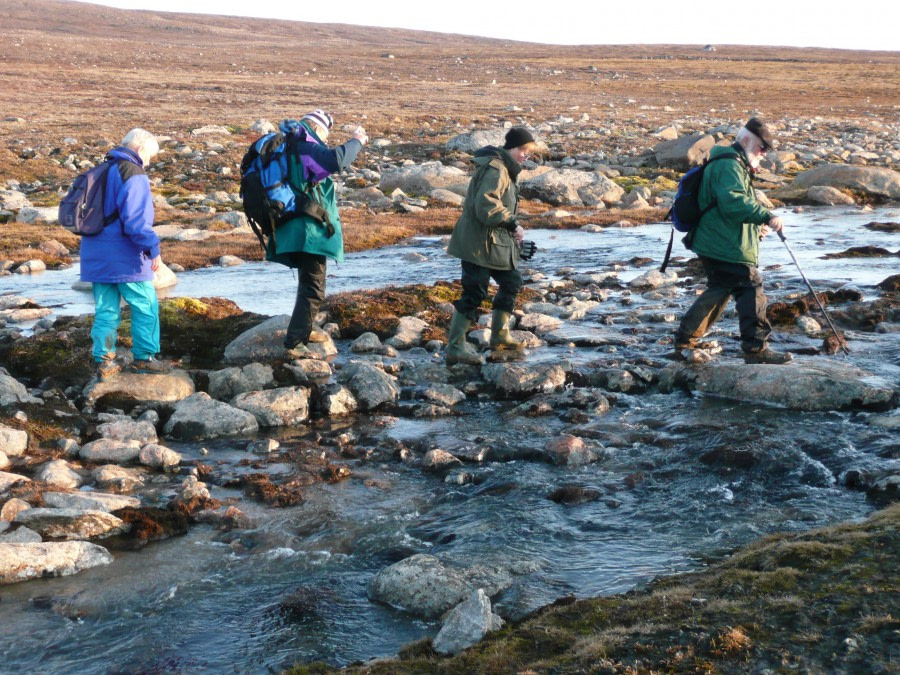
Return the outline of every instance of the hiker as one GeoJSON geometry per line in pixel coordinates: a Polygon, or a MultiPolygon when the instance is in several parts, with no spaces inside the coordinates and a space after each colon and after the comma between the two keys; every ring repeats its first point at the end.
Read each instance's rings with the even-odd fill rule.
{"type": "Polygon", "coordinates": [[[758,267],[759,241],[772,231],[781,232],[783,221],[759,204],[751,186],[751,179],[764,155],[773,148],[773,138],[766,124],[757,118],[752,118],[739,131],[733,144],[728,147],[717,146],[710,151],[710,159],[725,155],[734,158],[712,162],[705,168],[698,196],[700,208],[705,211],[694,230],[690,248],[699,256],[707,276],[707,287],[682,318],[675,335],[676,358],[684,358],[683,350],[704,347],[699,341],[721,315],[730,296],[734,297],[739,320],[742,348],[746,363],[784,364],[792,360],[791,354],[774,351],[766,343],[772,328],[766,317],[767,301],[758,267]]]}
{"type": "Polygon", "coordinates": [[[448,254],[461,259],[462,296],[454,304],[455,310],[451,319],[445,361],[448,366],[458,363],[477,365],[482,363],[481,357],[466,349],[466,334],[471,322],[475,321],[481,304],[488,295],[488,285],[491,278],[500,286],[492,302],[493,309],[490,342],[491,350],[521,349],[522,345],[510,335],[508,326],[523,279],[518,269],[519,247],[523,241],[524,231],[517,221],[518,193],[516,183],[522,164],[536,149],[535,138],[524,127],[513,127],[506,133],[504,147],[485,146],[474,153],[475,171],[468,187],[462,214],[455,225],[447,250],[448,254]]]}
{"type": "Polygon", "coordinates": [[[301,120],[283,120],[278,129],[296,144],[296,152],[288,155],[288,182],[299,199],[308,197],[324,214],[324,222],[305,212],[277,227],[267,246],[266,259],[298,270],[298,286],[295,304],[285,337],[284,345],[288,358],[317,358],[317,354],[308,348],[308,342],[325,342],[328,338],[324,332],[314,329],[314,321],[325,295],[326,275],[326,257],[341,263],[344,257],[342,232],[333,180],[330,176],[348,167],[369,139],[363,128],[358,127],[348,142],[331,149],[326,144],[333,122],[331,115],[319,109],[302,116],[301,120]]]}
{"type": "Polygon", "coordinates": [[[99,233],[81,238],[80,255],[80,280],[91,283],[95,305],[95,315],[91,332],[93,357],[97,365],[99,379],[104,380],[122,369],[116,358],[117,331],[120,321],[120,305],[123,298],[130,308],[133,362],[127,367],[131,372],[151,374],[166,372],[168,367],[154,358],[160,350],[160,327],[157,295],[153,283],[154,273],[161,266],[160,241],[153,229],[154,209],[149,182],[144,169],[160,149],[154,134],[139,128],[128,131],[120,146],[107,153],[106,160],[115,163],[106,174],[106,190],[104,198],[104,213],[109,222],[99,233]]]}

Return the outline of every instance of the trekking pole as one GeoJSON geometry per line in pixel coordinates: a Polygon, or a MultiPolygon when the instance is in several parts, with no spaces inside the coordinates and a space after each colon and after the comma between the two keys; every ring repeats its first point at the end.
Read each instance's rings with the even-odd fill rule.
{"type": "Polygon", "coordinates": [[[787,249],[803,280],[806,284],[828,324],[838,341],[845,354],[849,355],[849,350],[843,338],[839,335],[812,286],[805,275],[785,237],[783,230],[776,232],[787,249]]]}

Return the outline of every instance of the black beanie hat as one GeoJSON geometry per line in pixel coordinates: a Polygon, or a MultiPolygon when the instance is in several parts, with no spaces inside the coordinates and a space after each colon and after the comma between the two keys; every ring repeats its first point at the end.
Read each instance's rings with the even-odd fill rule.
{"type": "Polygon", "coordinates": [[[508,150],[522,146],[536,141],[533,136],[525,127],[512,127],[507,133],[505,137],[505,143],[503,148],[508,150]]]}

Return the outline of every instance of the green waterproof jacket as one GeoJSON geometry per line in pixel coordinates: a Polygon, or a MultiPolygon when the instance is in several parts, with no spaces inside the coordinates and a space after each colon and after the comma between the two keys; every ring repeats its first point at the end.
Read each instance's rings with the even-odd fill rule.
{"type": "Polygon", "coordinates": [[[266,260],[294,267],[298,265],[295,254],[300,252],[325,256],[339,262],[343,262],[344,254],[342,232],[333,179],[327,174],[338,172],[350,164],[362,147],[358,140],[353,139],[341,146],[331,149],[319,141],[315,134],[302,123],[308,136],[308,141],[298,143],[298,153],[290,153],[288,157],[288,182],[300,204],[306,193],[326,211],[335,232],[329,237],[327,227],[311,216],[301,215],[279,226],[267,243],[266,260]],[[309,180],[314,176],[318,181],[309,180]]]}
{"type": "Polygon", "coordinates": [[[476,168],[468,187],[462,214],[454,227],[447,250],[450,255],[486,268],[500,270],[511,270],[517,267],[519,258],[517,246],[513,236],[515,228],[513,220],[517,212],[518,194],[515,179],[521,169],[505,149],[488,146],[477,151],[474,157],[476,168]]]}
{"type": "Polygon", "coordinates": [[[727,262],[758,265],[760,227],[771,219],[771,213],[759,204],[752,189],[750,169],[742,148],[736,144],[729,147],[716,146],[710,151],[710,158],[733,155],[735,159],[723,159],[710,163],[704,170],[697,201],[701,209],[707,209],[694,230],[690,248],[699,255],[727,262]]]}

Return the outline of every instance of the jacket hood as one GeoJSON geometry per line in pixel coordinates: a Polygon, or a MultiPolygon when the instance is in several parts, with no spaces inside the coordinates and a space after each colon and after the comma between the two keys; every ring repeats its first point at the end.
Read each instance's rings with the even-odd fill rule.
{"type": "Polygon", "coordinates": [[[493,146],[486,146],[476,151],[473,156],[476,164],[480,166],[488,163],[494,159],[500,159],[504,164],[513,183],[515,183],[522,168],[511,156],[507,150],[493,146]]]}
{"type": "Polygon", "coordinates": [[[138,154],[129,148],[123,146],[119,146],[109,151],[106,156],[106,160],[120,160],[129,161],[143,168],[143,162],[138,154]]]}

